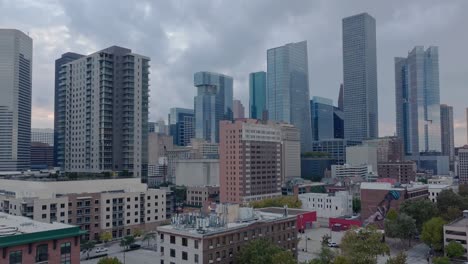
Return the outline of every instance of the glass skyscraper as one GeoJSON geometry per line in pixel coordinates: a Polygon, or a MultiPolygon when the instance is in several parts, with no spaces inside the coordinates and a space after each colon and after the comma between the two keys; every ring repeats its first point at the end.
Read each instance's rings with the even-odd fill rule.
{"type": "Polygon", "coordinates": [[[334,137],[334,111],[333,102],[331,99],[314,96],[312,100],[310,100],[311,118],[312,135],[312,139],[316,141],[318,140],[333,139],[334,137]]]}
{"type": "Polygon", "coordinates": [[[171,108],[168,118],[169,132],[170,135],[173,136],[173,144],[180,146],[186,146],[190,144],[191,139],[195,137],[195,117],[193,109],[177,108],[171,108]]]}
{"type": "Polygon", "coordinates": [[[445,104],[440,104],[441,126],[441,143],[442,155],[449,156],[449,160],[451,164],[451,166],[454,161],[455,152],[454,145],[454,134],[453,111],[453,107],[445,104]]]}
{"type": "Polygon", "coordinates": [[[68,63],[85,56],[80,54],[69,52],[63,54],[60,58],[55,61],[55,86],[54,93],[55,91],[54,104],[54,165],[63,168],[64,164],[65,152],[65,137],[66,111],[65,113],[66,95],[65,90],[59,88],[59,74],[60,70],[64,64],[68,63]]]}
{"type": "Polygon", "coordinates": [[[249,102],[250,118],[255,119],[267,119],[266,114],[266,72],[262,71],[260,72],[250,73],[249,78],[249,102]]]}
{"type": "Polygon", "coordinates": [[[204,139],[211,143],[219,143],[219,120],[233,120],[233,114],[232,108],[233,102],[233,78],[222,74],[209,72],[198,72],[194,74],[194,86],[197,87],[197,94],[194,99],[195,123],[195,138],[204,139]]]}
{"type": "Polygon", "coordinates": [[[33,47],[32,39],[22,32],[14,29],[0,29],[0,171],[21,171],[30,169],[31,127],[31,89],[32,69],[33,47]]]}
{"type": "Polygon", "coordinates": [[[291,43],[278,47],[267,50],[267,101],[268,119],[270,120],[290,123],[300,130],[301,142],[301,152],[311,151],[312,137],[311,128],[308,75],[308,65],[307,44],[306,40],[301,42],[291,43]]]}
{"type": "Polygon", "coordinates": [[[408,155],[416,156],[424,152],[441,152],[441,130],[440,123],[441,119],[439,84],[438,47],[430,47],[426,50],[421,46],[416,46],[408,55],[405,59],[400,57],[395,58],[395,77],[396,99],[396,119],[397,135],[403,139],[405,154],[408,155]]]}
{"type": "Polygon", "coordinates": [[[343,55],[343,81],[344,93],[343,102],[344,122],[344,130],[345,138],[349,140],[361,140],[374,138],[378,138],[378,117],[377,74],[376,43],[376,30],[375,19],[367,13],[364,13],[345,18],[342,20],[343,55]]]}

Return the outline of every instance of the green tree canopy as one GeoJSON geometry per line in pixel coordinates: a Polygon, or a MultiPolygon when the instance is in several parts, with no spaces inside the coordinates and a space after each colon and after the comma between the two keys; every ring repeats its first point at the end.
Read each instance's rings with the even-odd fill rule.
{"type": "Polygon", "coordinates": [[[101,241],[105,243],[109,242],[112,238],[112,233],[110,232],[103,232],[105,233],[101,233],[100,238],[101,241]]]}
{"type": "Polygon", "coordinates": [[[335,256],[336,258],[338,254],[335,250],[334,250],[330,248],[326,245],[322,245],[321,252],[320,250],[318,258],[316,258],[310,261],[308,264],[330,264],[334,263],[335,256]]]}
{"type": "Polygon", "coordinates": [[[346,257],[339,255],[341,256],[338,256],[334,259],[333,264],[350,264],[350,263],[346,257]]]}
{"type": "Polygon", "coordinates": [[[432,263],[435,264],[450,264],[450,262],[449,258],[445,257],[438,257],[434,258],[432,263]]]}
{"type": "Polygon", "coordinates": [[[398,215],[397,211],[393,208],[390,208],[386,216],[386,219],[389,220],[396,220],[398,216],[398,215]]]}
{"type": "Polygon", "coordinates": [[[415,221],[413,218],[404,213],[400,213],[395,220],[385,219],[384,227],[385,229],[385,234],[390,237],[399,238],[403,240],[407,240],[410,247],[411,238],[415,235],[417,231],[415,221]]]}
{"type": "Polygon", "coordinates": [[[249,204],[254,208],[277,207],[282,207],[286,205],[290,208],[301,208],[302,204],[302,202],[297,198],[293,196],[280,196],[280,197],[264,199],[259,201],[254,201],[249,204]]]}
{"type": "Polygon", "coordinates": [[[256,239],[241,248],[240,252],[236,256],[238,263],[249,264],[261,264],[265,263],[280,264],[292,264],[296,262],[292,254],[277,246],[272,243],[268,240],[264,239],[256,239]]]}
{"type": "Polygon", "coordinates": [[[446,255],[450,258],[458,258],[463,256],[465,252],[465,250],[463,246],[459,243],[455,241],[451,241],[446,247],[445,245],[445,251],[446,255]]]}
{"type": "Polygon", "coordinates": [[[349,262],[355,264],[373,264],[377,263],[377,257],[380,255],[389,254],[390,251],[388,245],[382,242],[382,234],[375,227],[371,226],[364,228],[358,229],[354,228],[347,231],[344,236],[341,243],[341,250],[344,257],[346,257],[349,262]]]}
{"type": "Polygon", "coordinates": [[[125,236],[120,242],[120,246],[124,248],[124,250],[129,249],[127,248],[135,242],[135,237],[131,235],[129,236],[125,236]]]}
{"type": "Polygon", "coordinates": [[[443,249],[443,226],[446,222],[440,217],[435,217],[424,223],[421,235],[422,240],[428,245],[433,247],[434,249],[439,251],[443,249]]]}
{"type": "Polygon", "coordinates": [[[449,214],[449,209],[450,207],[455,208],[457,208],[460,212],[466,209],[468,209],[468,199],[461,196],[455,193],[451,190],[444,190],[439,193],[439,194],[437,198],[437,207],[441,216],[446,220],[449,221],[453,220],[453,217],[458,218],[453,215],[456,210],[452,208],[449,214]]]}
{"type": "Polygon", "coordinates": [[[97,264],[122,264],[122,262],[116,257],[104,257],[99,260],[97,264]]]}
{"type": "Polygon", "coordinates": [[[387,260],[386,264],[406,264],[407,258],[406,254],[404,252],[400,252],[397,256],[393,257],[391,257],[387,260]]]}
{"type": "Polygon", "coordinates": [[[437,216],[438,211],[436,206],[429,200],[406,200],[400,207],[399,212],[404,213],[413,218],[415,222],[418,232],[421,232],[423,224],[429,220],[433,217],[437,216]]]}

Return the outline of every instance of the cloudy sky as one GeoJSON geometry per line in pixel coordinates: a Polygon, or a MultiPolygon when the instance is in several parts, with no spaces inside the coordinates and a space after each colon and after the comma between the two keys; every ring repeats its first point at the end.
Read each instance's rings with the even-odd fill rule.
{"type": "Polygon", "coordinates": [[[380,135],[393,135],[395,131],[394,70],[393,60],[394,56],[404,56],[416,45],[439,45],[441,102],[454,106],[455,140],[457,145],[466,144],[466,129],[464,109],[467,105],[468,95],[468,30],[468,1],[396,0],[391,1],[357,0],[350,1],[318,0],[291,1],[275,0],[196,0],[121,1],[113,0],[43,0],[39,1],[11,0],[0,0],[0,28],[19,28],[34,39],[33,95],[33,127],[53,127],[54,61],[63,53],[70,51],[87,54],[115,44],[131,48],[134,52],[151,57],[151,97],[150,120],[166,119],[169,107],[193,107],[193,98],[196,91],[193,85],[193,72],[204,70],[220,72],[234,77],[234,97],[240,99],[246,107],[248,103],[248,72],[266,70],[266,49],[303,40],[308,41],[310,95],[332,98],[336,104],[339,85],[342,81],[341,18],[366,11],[377,19],[378,74],[380,135]]]}

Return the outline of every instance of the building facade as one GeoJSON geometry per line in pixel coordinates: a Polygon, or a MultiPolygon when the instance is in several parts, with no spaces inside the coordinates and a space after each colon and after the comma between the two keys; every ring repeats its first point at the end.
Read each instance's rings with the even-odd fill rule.
{"type": "Polygon", "coordinates": [[[345,164],[346,160],[346,148],[350,146],[354,146],[362,143],[359,141],[353,141],[342,139],[333,139],[329,140],[322,140],[313,142],[312,147],[313,152],[321,152],[328,153],[331,158],[335,160],[337,165],[341,165],[345,164]]]}
{"type": "Polygon", "coordinates": [[[277,124],[281,130],[282,152],[282,183],[286,182],[288,179],[297,178],[301,176],[301,148],[300,133],[299,129],[289,124],[277,124]]]}
{"type": "Polygon", "coordinates": [[[245,109],[241,101],[239,100],[233,100],[233,117],[234,119],[241,118],[245,118],[245,109]]]}
{"type": "Polygon", "coordinates": [[[194,99],[195,123],[195,137],[216,143],[219,143],[219,120],[232,120],[233,116],[233,81],[232,77],[217,73],[207,72],[198,72],[194,74],[194,85],[197,89],[197,94],[194,99]]]}
{"type": "Polygon", "coordinates": [[[339,107],[334,107],[333,115],[334,131],[334,138],[343,139],[344,139],[344,115],[343,111],[338,108],[339,107]]]}
{"type": "Polygon", "coordinates": [[[395,162],[404,161],[405,157],[403,147],[403,142],[401,138],[397,137],[382,137],[380,138],[363,141],[363,145],[368,146],[373,146],[377,148],[377,163],[384,162],[382,163],[391,162],[395,162]]]}
{"type": "Polygon", "coordinates": [[[132,53],[130,49],[114,46],[62,65],[59,74],[59,92],[65,94],[65,130],[64,171],[69,172],[99,173],[106,171],[127,172],[132,175],[146,181],[148,156],[147,150],[148,144],[148,108],[149,74],[149,58],[144,56],[132,53]]]}
{"type": "Polygon", "coordinates": [[[374,18],[366,13],[356,15],[344,18],[342,22],[343,58],[343,80],[344,94],[343,101],[344,123],[344,138],[350,140],[361,140],[374,138],[378,137],[378,99],[377,76],[376,34],[376,23],[374,18]]]}
{"type": "Polygon", "coordinates": [[[468,210],[464,210],[463,213],[462,218],[456,220],[443,226],[444,238],[444,247],[448,245],[450,242],[454,241],[462,245],[465,251],[462,257],[464,260],[468,260],[467,249],[468,251],[468,210]]]}
{"type": "Polygon", "coordinates": [[[219,203],[219,186],[190,186],[192,187],[187,187],[187,195],[186,204],[190,206],[201,207],[208,203],[219,203]]]}
{"type": "Polygon", "coordinates": [[[210,186],[219,185],[220,179],[220,165],[218,159],[183,159],[175,162],[175,184],[182,186],[210,186]]]}
{"type": "Polygon", "coordinates": [[[54,146],[54,131],[53,129],[45,128],[32,128],[31,131],[31,142],[38,142],[47,144],[50,146],[54,146]]]}
{"type": "Polygon", "coordinates": [[[344,216],[348,215],[348,216],[352,215],[353,211],[352,204],[353,196],[346,191],[339,191],[334,193],[309,193],[299,194],[298,198],[302,203],[302,209],[312,210],[316,211],[318,217],[326,218],[330,218],[344,216]]]}
{"type": "Polygon", "coordinates": [[[286,44],[286,45],[267,50],[267,101],[268,119],[270,120],[292,124],[300,130],[301,142],[301,152],[310,151],[312,139],[310,119],[310,97],[309,92],[307,42],[302,40],[302,42],[286,44]]]}
{"type": "Polygon", "coordinates": [[[404,161],[400,162],[385,162],[387,163],[382,162],[378,164],[378,169],[377,173],[380,178],[391,178],[402,184],[407,184],[416,180],[416,176],[417,168],[416,163],[412,161],[404,161]]]}
{"type": "Polygon", "coordinates": [[[314,96],[312,100],[310,100],[312,136],[313,141],[331,139],[335,138],[334,123],[334,111],[333,102],[331,99],[314,96]]]}
{"type": "Polygon", "coordinates": [[[453,107],[443,104],[440,105],[441,129],[441,143],[442,155],[448,156],[452,167],[454,162],[455,155],[454,138],[453,107]]]}
{"type": "Polygon", "coordinates": [[[405,155],[416,156],[423,152],[441,152],[441,129],[440,124],[441,120],[440,115],[441,111],[440,104],[439,77],[438,48],[432,46],[425,50],[423,46],[416,46],[408,55],[406,58],[399,57],[395,58],[395,77],[396,99],[396,117],[397,136],[403,139],[405,155]]]}
{"type": "Polygon", "coordinates": [[[54,100],[54,144],[52,144],[54,147],[54,160],[55,166],[59,167],[64,168],[65,150],[65,137],[66,115],[66,90],[60,88],[60,80],[59,82],[60,75],[60,71],[63,65],[80,58],[85,56],[80,54],[69,52],[66,53],[62,54],[60,58],[55,61],[54,92],[55,93],[54,100]]]}
{"type": "Polygon", "coordinates": [[[0,29],[0,82],[2,86],[0,90],[0,171],[21,171],[28,170],[30,166],[31,122],[31,88],[32,78],[33,40],[21,31],[13,29],[0,29]]]}
{"type": "Polygon", "coordinates": [[[369,165],[371,166],[371,171],[376,172],[377,170],[377,165],[378,161],[377,154],[377,149],[375,146],[363,145],[357,146],[351,146],[346,148],[346,163],[352,166],[369,165]]]}
{"type": "Polygon", "coordinates": [[[266,100],[266,72],[262,71],[260,72],[254,72],[249,74],[249,117],[252,119],[261,119],[265,120],[268,119],[267,113],[266,100]]]}
{"type": "Polygon", "coordinates": [[[135,229],[146,230],[152,230],[166,219],[166,190],[154,189],[148,189],[146,184],[140,183],[140,179],[113,179],[111,180],[97,180],[75,181],[49,182],[10,180],[0,180],[2,188],[0,192],[0,211],[8,214],[28,217],[34,220],[47,223],[54,222],[66,223],[79,226],[83,231],[87,231],[83,238],[87,239],[100,240],[100,235],[105,232],[110,232],[114,239],[132,234],[135,229]]]}
{"type": "Polygon", "coordinates": [[[53,168],[54,166],[54,155],[53,157],[54,151],[54,147],[42,142],[31,142],[31,169],[46,169],[53,168]]]}
{"type": "Polygon", "coordinates": [[[159,236],[159,257],[160,263],[197,264],[224,263],[241,264],[236,259],[236,255],[242,250],[243,246],[256,239],[266,239],[271,241],[275,241],[276,245],[292,253],[295,258],[297,257],[297,219],[296,215],[287,215],[271,213],[264,213],[257,211],[253,213],[246,212],[246,216],[252,215],[252,218],[244,217],[245,218],[235,217],[243,222],[237,223],[226,223],[219,217],[212,215],[208,216],[221,224],[217,224],[206,217],[196,217],[196,222],[187,217],[179,220],[180,225],[174,222],[172,225],[161,226],[157,228],[159,236]],[[255,216],[263,220],[253,220],[255,216]],[[202,224],[194,223],[201,220],[202,224]]]}
{"type": "Polygon", "coordinates": [[[373,173],[372,172],[372,166],[367,164],[355,165],[343,164],[345,165],[332,165],[331,168],[331,174],[332,178],[342,179],[347,178],[354,178],[356,177],[365,179],[369,174],[373,173]]]}
{"type": "Polygon", "coordinates": [[[0,246],[3,252],[0,256],[0,263],[8,263],[12,264],[25,263],[80,263],[80,238],[85,232],[80,230],[79,227],[58,223],[51,224],[34,221],[28,218],[0,213],[0,217],[2,224],[0,228],[0,246]]]}
{"type": "Polygon", "coordinates": [[[173,137],[173,141],[175,145],[181,146],[185,146],[190,145],[191,139],[195,138],[195,115],[193,109],[175,108],[171,108],[168,120],[169,126],[169,134],[173,137]]]}
{"type": "Polygon", "coordinates": [[[468,149],[464,148],[458,150],[458,169],[459,183],[462,184],[468,184],[468,149]]]}
{"type": "Polygon", "coordinates": [[[220,201],[223,203],[238,203],[242,204],[248,202],[277,196],[281,196],[282,172],[283,161],[282,163],[281,129],[278,126],[259,123],[261,121],[250,119],[238,119],[233,122],[227,121],[220,122],[221,129],[220,134],[220,201]]]}

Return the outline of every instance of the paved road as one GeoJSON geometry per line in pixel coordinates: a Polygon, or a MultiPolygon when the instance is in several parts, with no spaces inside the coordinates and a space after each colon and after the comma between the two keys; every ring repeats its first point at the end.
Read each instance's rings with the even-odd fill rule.
{"type": "MultiPolygon", "coordinates": [[[[158,253],[154,251],[143,249],[138,249],[140,250],[129,251],[125,253],[125,263],[128,264],[152,264],[156,263],[156,259],[158,259],[158,253]]],[[[124,263],[123,252],[120,252],[116,253],[112,253],[108,255],[111,257],[117,257],[123,263],[124,263]]],[[[81,264],[97,264],[99,260],[100,259],[93,259],[89,260],[81,260],[81,264]]]]}

